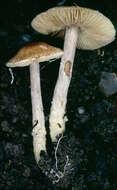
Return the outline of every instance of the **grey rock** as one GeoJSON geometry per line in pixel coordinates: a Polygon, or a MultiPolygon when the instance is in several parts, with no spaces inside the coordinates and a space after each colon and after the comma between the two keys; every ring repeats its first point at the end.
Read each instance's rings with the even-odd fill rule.
{"type": "Polygon", "coordinates": [[[103,72],[102,73],[101,79],[99,85],[99,86],[102,92],[108,97],[116,93],[117,93],[117,77],[115,73],[103,72]]]}

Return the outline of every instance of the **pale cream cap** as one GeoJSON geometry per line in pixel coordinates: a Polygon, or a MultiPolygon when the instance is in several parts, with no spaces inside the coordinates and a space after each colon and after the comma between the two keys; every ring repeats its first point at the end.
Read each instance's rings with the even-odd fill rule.
{"type": "Polygon", "coordinates": [[[33,19],[31,24],[34,29],[39,32],[44,34],[57,33],[61,36],[63,36],[65,31],[65,28],[68,27],[72,26],[76,26],[78,30],[78,35],[77,48],[82,49],[87,49],[91,50],[99,48],[104,46],[112,42],[115,38],[115,30],[113,25],[111,21],[105,16],[98,11],[92,10],[93,9],[84,8],[77,6],[74,6],[70,7],[58,7],[52,8],[38,15],[33,19]]]}
{"type": "Polygon", "coordinates": [[[6,65],[6,66],[11,67],[20,67],[27,66],[34,63],[48,61],[52,59],[56,59],[62,57],[63,53],[64,52],[60,49],[55,47],[42,42],[38,42],[34,43],[31,43],[21,48],[14,57],[10,59],[6,65]]]}

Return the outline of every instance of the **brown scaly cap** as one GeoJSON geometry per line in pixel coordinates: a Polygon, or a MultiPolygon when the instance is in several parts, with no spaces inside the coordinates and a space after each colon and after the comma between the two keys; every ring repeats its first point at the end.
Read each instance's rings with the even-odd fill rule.
{"type": "Polygon", "coordinates": [[[73,6],[71,7],[58,7],[52,8],[38,15],[33,19],[31,24],[34,29],[41,33],[46,34],[54,33],[58,33],[62,36],[64,33],[66,27],[75,26],[77,27],[78,31],[78,35],[77,48],[82,49],[87,49],[91,50],[99,48],[108,44],[112,42],[115,38],[115,30],[113,25],[109,19],[99,12],[91,9],[79,7],[80,6],[73,6]]]}
{"type": "Polygon", "coordinates": [[[31,43],[27,45],[20,49],[14,57],[10,59],[6,65],[6,66],[11,67],[20,67],[27,66],[33,63],[38,62],[42,62],[47,61],[53,59],[59,58],[63,55],[63,51],[60,49],[47,44],[42,42],[37,42],[35,43],[31,43]]]}

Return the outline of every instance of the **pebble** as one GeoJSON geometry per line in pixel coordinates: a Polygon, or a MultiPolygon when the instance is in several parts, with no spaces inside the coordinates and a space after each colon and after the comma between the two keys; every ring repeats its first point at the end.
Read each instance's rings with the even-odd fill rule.
{"type": "Polygon", "coordinates": [[[99,87],[102,92],[108,97],[116,93],[117,93],[117,80],[116,73],[102,72],[101,81],[100,79],[99,87]]]}
{"type": "Polygon", "coordinates": [[[85,110],[83,106],[81,106],[77,108],[78,113],[80,114],[84,114],[85,112],[85,110]]]}
{"type": "Polygon", "coordinates": [[[63,0],[58,3],[57,2],[57,6],[61,6],[65,4],[66,0],[63,0]]]}
{"type": "Polygon", "coordinates": [[[85,106],[81,106],[77,108],[76,116],[80,122],[82,124],[86,123],[89,119],[90,117],[88,113],[86,111],[84,107],[85,106]]]}
{"type": "Polygon", "coordinates": [[[21,41],[28,42],[31,40],[31,36],[29,34],[25,34],[21,36],[20,39],[21,41]]]}

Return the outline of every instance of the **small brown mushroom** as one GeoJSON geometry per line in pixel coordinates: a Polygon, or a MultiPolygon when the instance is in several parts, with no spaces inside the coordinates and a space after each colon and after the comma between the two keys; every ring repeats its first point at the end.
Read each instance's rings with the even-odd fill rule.
{"type": "Polygon", "coordinates": [[[108,44],[115,39],[115,30],[113,25],[109,19],[99,12],[94,10],[77,6],[70,7],[58,7],[52,8],[36,16],[31,23],[33,28],[39,32],[44,34],[57,33],[63,37],[65,33],[64,48],[64,53],[61,60],[59,74],[56,86],[54,92],[52,103],[50,114],[50,132],[52,140],[56,142],[58,135],[63,133],[65,129],[65,125],[66,117],[64,117],[67,100],[67,96],[69,85],[71,80],[73,64],[75,53],[76,47],[82,49],[93,50],[99,48],[108,44]],[[67,72],[65,71],[67,67],[67,72]]]}
{"type": "Polygon", "coordinates": [[[41,95],[40,78],[40,68],[38,63],[41,62],[47,61],[51,59],[56,59],[61,57],[63,53],[62,49],[56,48],[45,43],[39,42],[35,43],[32,43],[27,45],[20,49],[16,55],[11,59],[10,59],[6,65],[9,67],[19,67],[30,66],[30,72],[31,92],[32,106],[33,124],[33,128],[32,132],[33,138],[33,143],[35,159],[36,159],[37,162],[37,164],[40,159],[40,153],[41,151],[45,151],[46,153],[46,136],[45,121],[44,117],[42,99],[41,95]]]}

